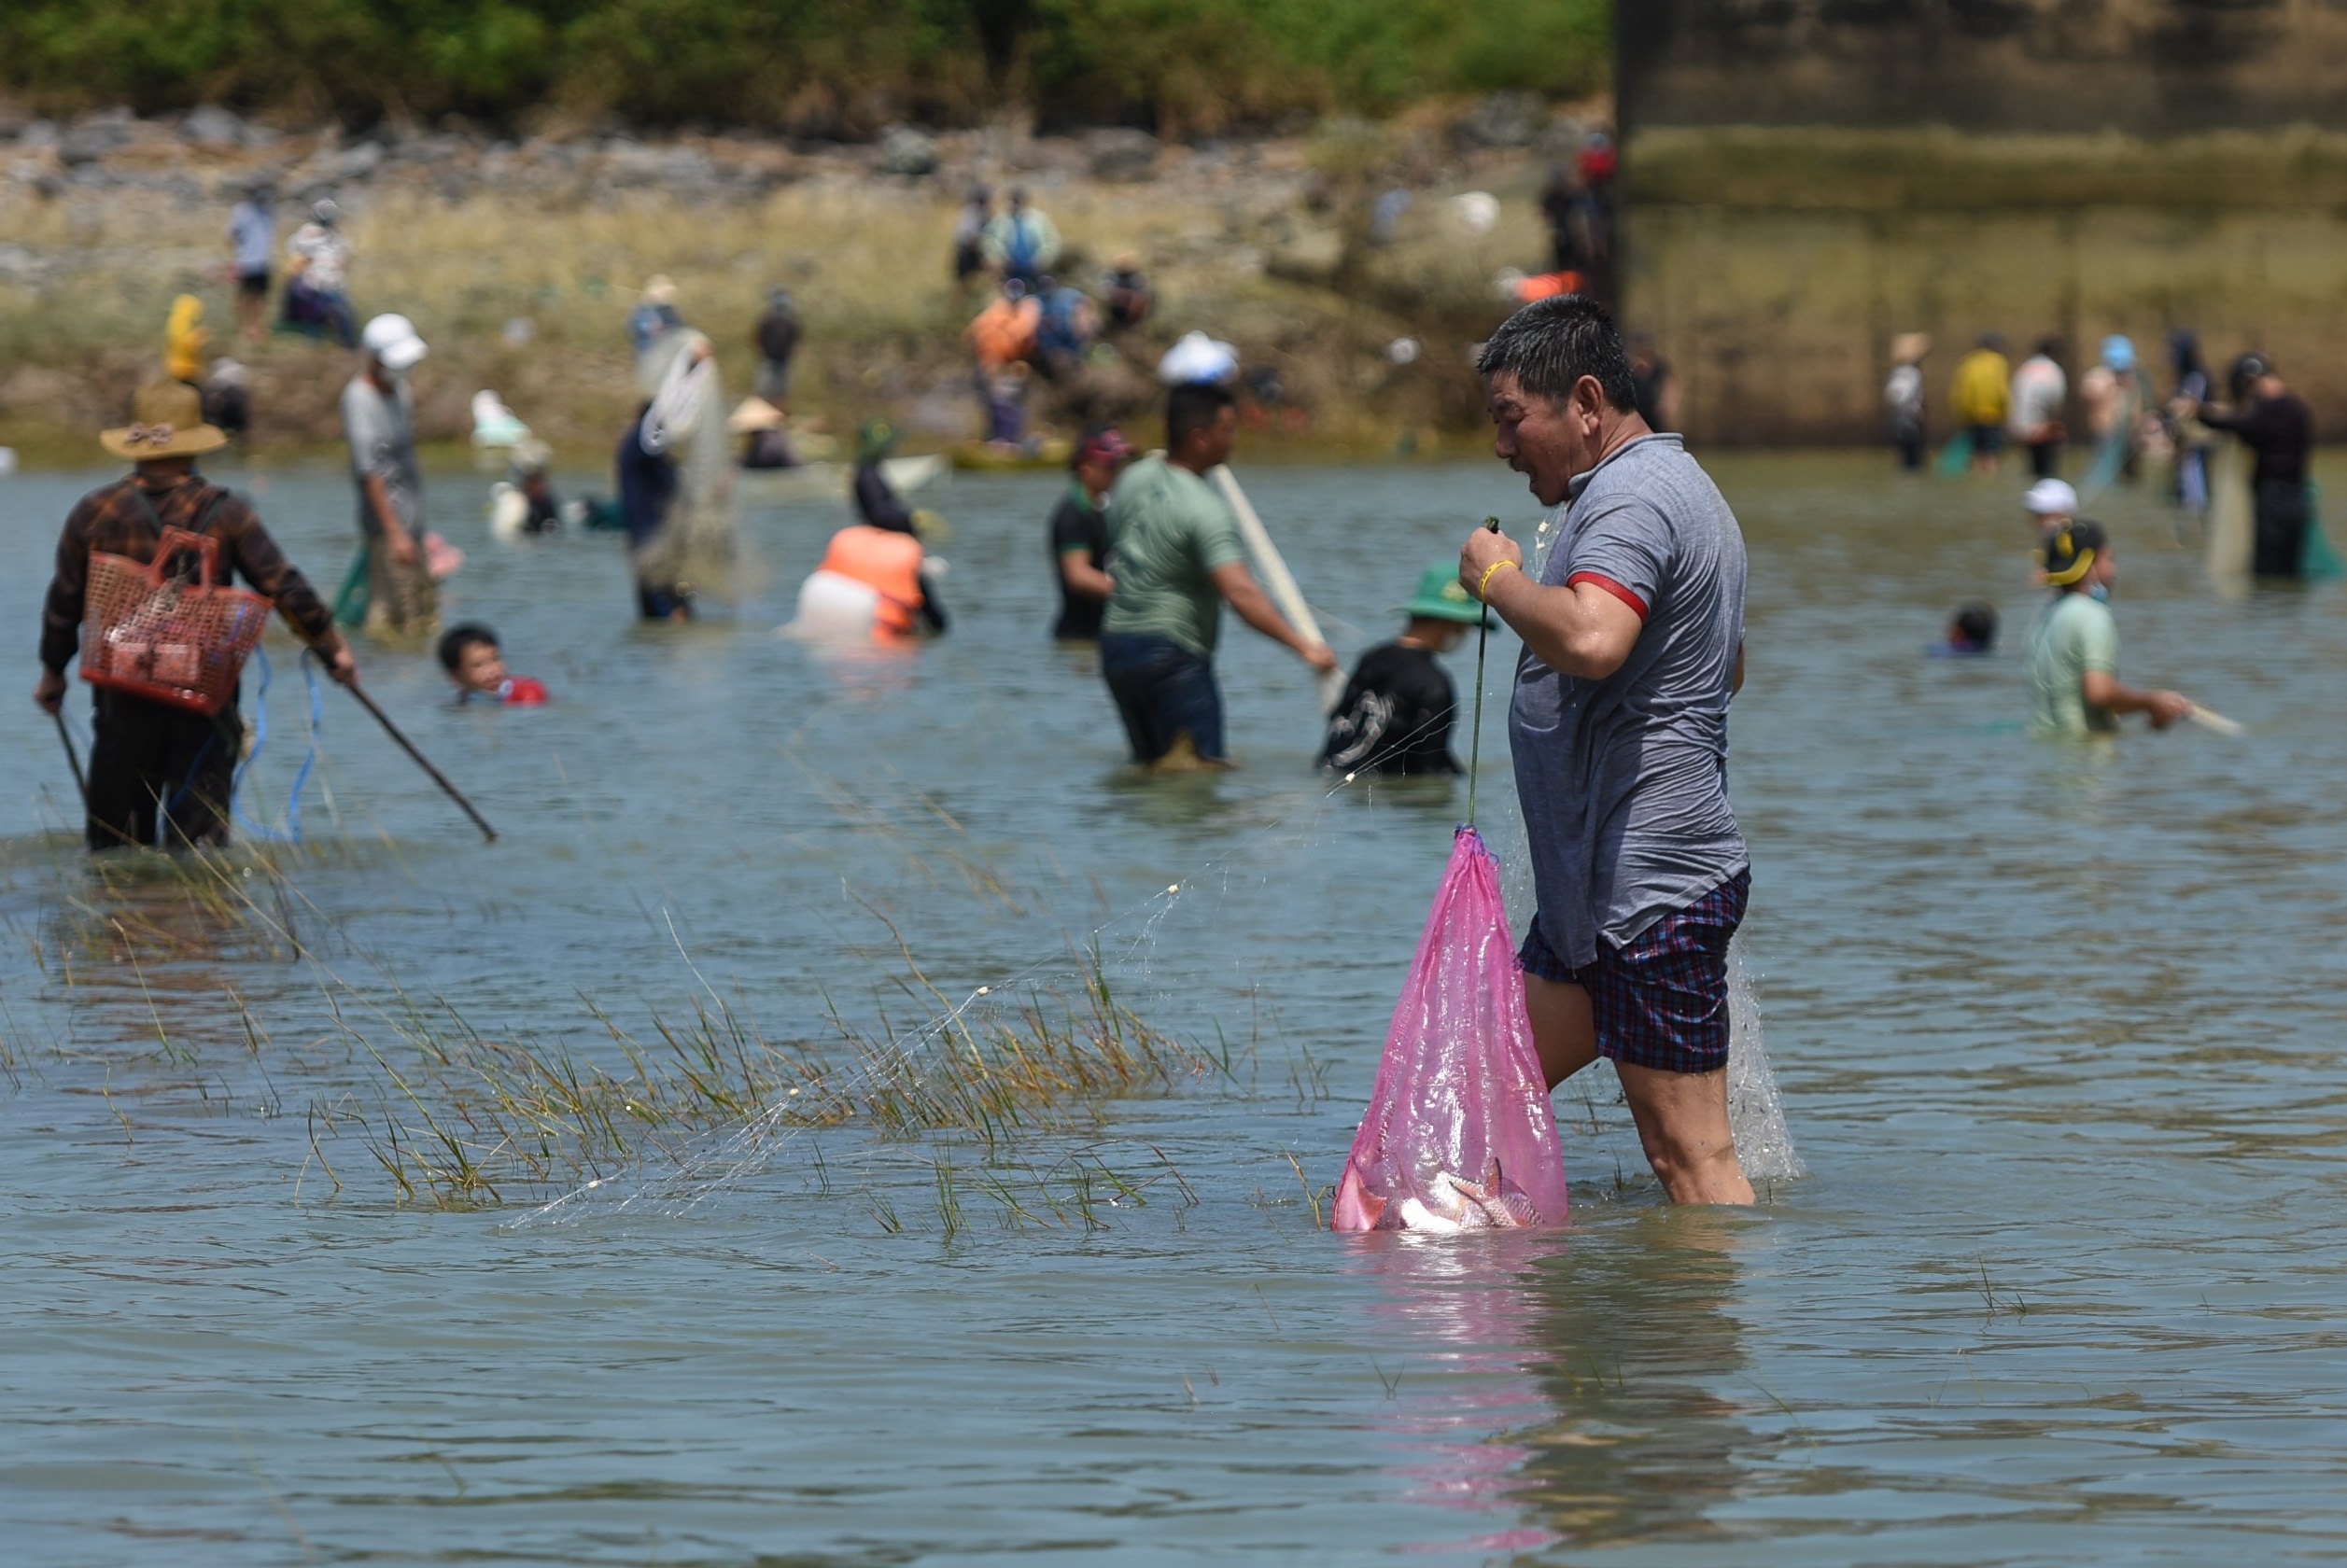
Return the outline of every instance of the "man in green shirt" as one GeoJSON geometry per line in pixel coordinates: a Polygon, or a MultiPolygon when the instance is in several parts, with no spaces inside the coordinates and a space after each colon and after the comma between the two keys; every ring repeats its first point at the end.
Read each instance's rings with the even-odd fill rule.
{"type": "Polygon", "coordinates": [[[2138,691],[2117,680],[2118,631],[2106,599],[2116,571],[2113,551],[2104,529],[2098,523],[2076,521],[2047,538],[2045,558],[2046,580],[2057,595],[2032,629],[2029,657],[2035,708],[2034,726],[2040,733],[2073,736],[2116,732],[2120,715],[2139,711],[2147,714],[2154,729],[2165,729],[2190,711],[2191,702],[2173,691],[2138,691]]]}
{"type": "Polygon", "coordinates": [[[1250,573],[1235,518],[1203,476],[1227,460],[1235,443],[1236,417],[1231,393],[1217,385],[1179,385],[1168,395],[1166,455],[1145,457],[1128,466],[1109,495],[1106,511],[1113,586],[1100,637],[1103,673],[1121,717],[1137,763],[1188,762],[1183,748],[1206,765],[1227,765],[1220,696],[1212,667],[1223,601],[1255,629],[1292,649],[1316,670],[1334,670],[1336,658],[1325,645],[1302,637],[1282,617],[1250,573]]]}

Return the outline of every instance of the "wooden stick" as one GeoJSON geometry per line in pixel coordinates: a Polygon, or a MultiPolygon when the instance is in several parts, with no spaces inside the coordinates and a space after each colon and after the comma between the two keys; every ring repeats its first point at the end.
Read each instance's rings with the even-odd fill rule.
{"type": "Polygon", "coordinates": [[[490,843],[498,840],[498,833],[457,788],[432,764],[366,693],[355,683],[344,687],[378,722],[390,736],[466,814],[490,843]]]}
{"type": "Polygon", "coordinates": [[[77,790],[87,812],[89,801],[87,783],[79,759],[61,710],[51,715],[63,746],[77,790]]]}
{"type": "Polygon", "coordinates": [[[2215,733],[2230,736],[2238,736],[2246,734],[2246,725],[2196,703],[2188,706],[2185,716],[2190,721],[2215,733]]]}
{"type": "MultiPolygon", "coordinates": [[[[1267,589],[1286,621],[1312,642],[1327,642],[1283,557],[1227,465],[1214,469],[1214,480],[1235,516],[1244,539],[1265,578],[1267,589]]],[[[1318,676],[1318,695],[1324,714],[1333,713],[1345,689],[1346,679],[1342,670],[1329,670],[1318,676]]]]}

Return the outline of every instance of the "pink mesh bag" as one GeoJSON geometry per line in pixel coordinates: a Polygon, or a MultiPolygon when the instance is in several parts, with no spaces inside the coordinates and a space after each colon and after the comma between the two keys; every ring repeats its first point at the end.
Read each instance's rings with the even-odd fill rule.
{"type": "Polygon", "coordinates": [[[1526,1015],[1523,977],[1506,918],[1497,862],[1473,827],[1460,828],[1392,1021],[1368,1110],[1359,1127],[1337,1194],[1331,1227],[1338,1231],[1399,1229],[1439,1233],[1562,1224],[1567,1216],[1567,1183],[1555,1125],[1526,1015]]]}

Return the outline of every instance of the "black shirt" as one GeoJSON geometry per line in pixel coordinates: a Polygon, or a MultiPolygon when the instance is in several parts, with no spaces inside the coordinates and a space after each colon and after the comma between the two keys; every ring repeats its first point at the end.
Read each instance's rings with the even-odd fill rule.
{"type": "Polygon", "coordinates": [[[1082,492],[1080,485],[1072,485],[1049,521],[1051,558],[1061,598],[1061,609],[1053,636],[1061,639],[1087,640],[1098,638],[1106,601],[1077,593],[1067,581],[1061,564],[1064,555],[1082,551],[1094,570],[1104,570],[1108,548],[1107,530],[1103,515],[1082,492]]]}
{"type": "Polygon", "coordinates": [[[1634,361],[1631,368],[1636,409],[1651,427],[1659,432],[1666,429],[1661,412],[1664,386],[1673,372],[1665,360],[1655,359],[1642,369],[1634,361]]]}
{"type": "Polygon", "coordinates": [[[758,321],[755,332],[756,344],[763,358],[768,361],[787,365],[793,357],[800,335],[800,326],[795,315],[770,310],[758,321]]]}
{"type": "Polygon", "coordinates": [[[887,480],[878,459],[868,458],[859,461],[854,472],[852,496],[855,506],[864,522],[873,526],[890,531],[911,534],[916,532],[910,512],[887,480]]]}
{"type": "Polygon", "coordinates": [[[1451,679],[1432,652],[1394,642],[1376,647],[1363,656],[1329,724],[1320,762],[1323,770],[1412,775],[1453,774],[1462,771],[1447,750],[1457,701],[1451,679]]]}
{"type": "MultiPolygon", "coordinates": [[[[910,511],[887,481],[878,458],[860,460],[854,473],[852,498],[861,517],[869,526],[920,538],[910,511]]],[[[932,631],[943,633],[949,622],[936,593],[934,579],[924,568],[918,577],[923,598],[920,613],[932,631]]]]}
{"type": "Polygon", "coordinates": [[[2300,485],[2305,482],[2308,457],[2313,441],[2311,410],[2296,394],[2285,390],[2280,397],[2259,399],[2245,411],[2224,416],[2204,408],[2199,417],[2209,427],[2234,431],[2255,455],[2254,483],[2279,482],[2300,485]]]}

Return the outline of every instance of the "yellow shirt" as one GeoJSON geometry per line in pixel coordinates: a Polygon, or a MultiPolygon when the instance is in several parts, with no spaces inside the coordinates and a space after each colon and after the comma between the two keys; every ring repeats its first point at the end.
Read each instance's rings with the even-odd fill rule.
{"type": "Polygon", "coordinates": [[[2010,367],[2004,355],[1985,347],[1970,352],[1958,365],[1953,382],[1952,405],[1958,420],[1966,427],[2003,427],[2007,418],[2010,367]]]}
{"type": "Polygon", "coordinates": [[[175,300],[167,324],[164,365],[167,376],[191,385],[198,382],[202,374],[201,356],[209,335],[199,324],[203,307],[197,297],[183,294],[175,300]]]}

